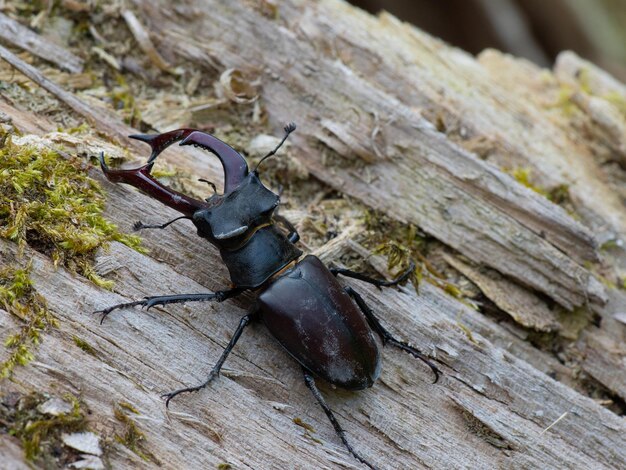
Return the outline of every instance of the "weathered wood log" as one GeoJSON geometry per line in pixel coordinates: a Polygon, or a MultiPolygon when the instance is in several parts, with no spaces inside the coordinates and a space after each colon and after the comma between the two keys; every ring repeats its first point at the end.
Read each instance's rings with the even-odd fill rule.
{"type": "MultiPolygon", "coordinates": [[[[445,245],[445,258],[522,326],[498,322],[424,281],[417,294],[410,288],[379,290],[351,281],[389,328],[438,360],[445,376],[433,386],[428,369],[405,354],[385,348],[382,378],[370,391],[351,393],[321,387],[358,450],[380,468],[617,468],[626,466],[625,419],[591,398],[578,373],[580,367],[598,387],[624,401],[626,378],[623,349],[625,327],[617,315],[626,308],[623,292],[605,287],[590,270],[599,255],[598,242],[625,239],[626,210],[602,163],[622,148],[615,131],[624,115],[605,94],[621,96],[622,86],[570,55],[562,56],[555,75],[491,51],[476,60],[384,14],[374,18],[337,1],[281,3],[271,19],[247,2],[209,2],[193,0],[172,10],[170,4],[135,0],[135,18],[148,28],[167,63],[207,70],[239,69],[262,80],[261,102],[273,126],[295,119],[299,126],[291,152],[322,182],[401,222],[413,223],[445,245]],[[583,325],[569,344],[583,356],[575,366],[528,341],[533,330],[560,331],[562,324],[548,297],[569,309],[592,310],[602,321],[583,325]],[[534,185],[549,188],[567,184],[572,206],[580,220],[501,170],[530,166],[537,178],[534,185]],[[567,79],[573,104],[596,113],[564,112],[555,104],[557,91],[567,79]],[[579,70],[594,79],[580,91],[579,70]],[[518,295],[501,301],[512,290],[518,295]]],[[[61,324],[45,336],[32,364],[15,370],[13,381],[0,382],[0,396],[39,390],[58,396],[71,391],[90,411],[90,427],[106,443],[105,460],[113,467],[211,468],[226,462],[236,468],[357,468],[304,385],[300,369],[260,325],[247,331],[227,362],[223,375],[201,393],[177,398],[167,412],[158,394],[203,380],[253,297],[211,305],[170,306],[148,311],[116,311],[101,327],[91,312],[111,304],[148,295],[215,290],[228,286],[228,274],[215,249],[199,242],[192,226],[184,221],[163,231],[142,234],[150,253],[141,254],[117,243],[96,257],[96,271],[116,283],[114,294],[54,264],[45,255],[26,248],[35,286],[61,324]],[[122,402],[139,411],[130,418],[146,436],[136,453],[117,438],[125,426],[115,415],[122,402]]],[[[68,153],[122,152],[119,147],[98,137],[80,138],[55,131],[53,122],[3,102],[0,109],[35,145],[60,146],[68,153]]],[[[119,144],[130,129],[112,111],[101,110],[59,87],[11,53],[0,48],[0,55],[119,144]]],[[[126,229],[147,215],[163,221],[177,214],[134,190],[109,184],[95,167],[89,174],[105,186],[108,197],[107,217],[126,229]]],[[[177,148],[162,158],[182,171],[219,181],[219,164],[201,151],[177,148]]],[[[369,254],[353,239],[359,227],[316,250],[327,263],[347,253],[369,254]]],[[[0,459],[23,466],[15,441],[0,434],[0,459]]],[[[17,246],[0,239],[0,268],[16,258],[17,246]]],[[[0,309],[2,331],[19,328],[19,321],[0,309]]],[[[139,162],[146,150],[128,142],[139,162]]],[[[619,269],[623,249],[612,260],[619,269]]]]}
{"type": "MultiPolygon", "coordinates": [[[[595,242],[590,232],[549,202],[448,140],[416,110],[439,99],[443,79],[457,82],[446,87],[446,101],[452,106],[473,106],[475,121],[483,123],[490,110],[484,100],[454,99],[450,94],[458,85],[469,91],[477,87],[493,90],[485,75],[476,77],[479,67],[466,70],[467,56],[453,49],[420,54],[419,35],[413,30],[386,17],[379,21],[365,14],[336,15],[346,7],[333,1],[310,5],[284,6],[280,22],[257,17],[255,10],[229,5],[229,14],[211,14],[212,29],[206,28],[202,14],[181,24],[154,3],[139,3],[142,13],[161,40],[161,45],[203,68],[216,60],[229,68],[263,70],[267,111],[282,121],[298,115],[303,129],[296,140],[308,157],[302,161],[320,179],[403,221],[412,222],[459,251],[548,295],[569,308],[583,303],[586,297],[602,302],[602,287],[577,263],[585,259],[593,259],[595,242]],[[353,164],[324,169],[320,142],[330,147],[353,164]],[[304,40],[294,41],[292,31],[280,24],[291,25],[304,40]],[[458,75],[441,69],[458,65],[458,75]],[[420,78],[427,74],[438,78],[420,78]],[[329,24],[324,18],[335,18],[329,24]],[[437,97],[427,95],[431,90],[437,97]]],[[[498,113],[501,108],[493,106],[490,124],[509,125],[509,130],[521,128],[507,113],[507,124],[498,113]]],[[[435,47],[436,42],[424,37],[422,48],[435,47]]],[[[474,131],[468,126],[470,136],[477,132],[496,134],[496,129],[474,131]]],[[[466,119],[465,109],[455,110],[466,119]]],[[[497,100],[490,93],[485,99],[497,100]]]]}
{"type": "Polygon", "coordinates": [[[54,44],[40,36],[18,22],[0,13],[0,39],[4,42],[28,51],[45,60],[49,61],[66,70],[73,73],[78,73],[83,71],[83,60],[65,49],[54,44]]]}

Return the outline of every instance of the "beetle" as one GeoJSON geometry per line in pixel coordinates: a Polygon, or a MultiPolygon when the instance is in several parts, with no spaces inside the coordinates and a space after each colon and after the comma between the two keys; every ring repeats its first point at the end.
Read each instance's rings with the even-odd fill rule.
{"type": "Polygon", "coordinates": [[[407,352],[426,363],[431,369],[437,382],[440,372],[424,353],[393,336],[385,329],[361,296],[351,287],[343,287],[336,279],[339,274],[381,287],[395,286],[407,279],[415,268],[413,263],[398,277],[391,281],[373,279],[361,273],[339,268],[327,268],[316,256],[304,254],[296,245],[299,239],[299,233],[288,220],[275,212],[281,197],[264,186],[257,171],[261,162],[275,154],[296,127],[293,122],[284,127],[285,135],[276,147],[261,159],[253,171],[249,171],[245,158],[230,146],[212,135],[198,130],[185,128],[154,135],[143,134],[128,136],[149,144],[152,151],[146,165],[128,170],[110,169],[100,153],[100,164],[105,175],[111,182],[129,184],[181,213],[181,216],[162,224],[135,223],[135,229],[163,229],[178,220],[188,219],[195,225],[198,235],[217,247],[230,275],[234,288],[210,293],[184,294],[147,297],[138,301],[116,304],[96,312],[102,314],[101,325],[107,315],[117,309],[139,306],[149,309],[156,306],[195,301],[210,301],[221,302],[247,291],[256,292],[256,300],[248,313],[242,317],[236,330],[205,382],[193,387],[182,388],[163,395],[167,407],[174,397],[182,393],[199,391],[217,377],[223,364],[245,329],[254,320],[260,320],[291,356],[301,365],[305,383],[325,413],[345,447],[358,460],[369,467],[374,468],[368,461],[355,451],[315,383],[316,376],[335,386],[350,390],[361,390],[372,386],[381,373],[381,354],[373,333],[380,337],[383,345],[389,344],[407,352]],[[224,193],[218,194],[213,183],[214,194],[202,201],[177,192],[154,179],[150,174],[156,159],[160,153],[175,142],[182,146],[191,145],[207,150],[218,157],[224,169],[224,193]],[[281,223],[288,233],[279,228],[281,223]]]}

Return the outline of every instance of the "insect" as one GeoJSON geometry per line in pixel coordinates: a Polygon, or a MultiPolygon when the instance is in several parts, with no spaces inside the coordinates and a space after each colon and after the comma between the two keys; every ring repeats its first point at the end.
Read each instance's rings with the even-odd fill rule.
{"type": "Polygon", "coordinates": [[[422,352],[395,338],[382,325],[360,295],[351,287],[343,287],[336,278],[341,275],[382,287],[394,286],[406,280],[415,268],[414,263],[394,281],[377,280],[352,270],[326,267],[316,256],[304,255],[296,246],[300,235],[288,220],[276,213],[280,196],[266,188],[259,179],[258,168],[263,161],[276,153],[296,127],[292,122],[284,128],[285,135],[276,148],[263,157],[253,171],[249,171],[245,158],[227,144],[209,134],[193,129],[180,129],[156,135],[134,135],[129,137],[148,143],[153,150],[146,164],[140,168],[128,170],[109,169],[101,152],[100,161],[103,172],[111,182],[129,184],[184,215],[162,224],[135,223],[135,229],[163,229],[178,220],[189,219],[196,226],[198,235],[216,246],[229,272],[234,288],[210,293],[196,293],[147,297],[142,300],[117,304],[96,312],[102,314],[101,323],[113,310],[136,306],[149,308],[175,303],[198,301],[222,302],[246,291],[253,291],[258,295],[249,313],[242,317],[234,334],[204,383],[165,393],[166,405],[180,393],[200,391],[219,375],[220,369],[247,326],[254,320],[262,321],[292,357],[301,365],[305,383],[329,419],[335,431],[349,452],[358,460],[369,467],[374,468],[368,461],[355,451],[315,383],[316,376],[336,386],[351,390],[361,390],[372,386],[381,372],[380,350],[373,334],[378,334],[384,345],[388,344],[407,352],[426,363],[434,373],[436,382],[441,371],[422,352]],[[177,192],[157,181],[150,174],[156,158],[165,148],[178,141],[183,145],[194,145],[215,154],[221,162],[224,170],[224,194],[218,194],[213,183],[214,194],[202,201],[177,192]]]}

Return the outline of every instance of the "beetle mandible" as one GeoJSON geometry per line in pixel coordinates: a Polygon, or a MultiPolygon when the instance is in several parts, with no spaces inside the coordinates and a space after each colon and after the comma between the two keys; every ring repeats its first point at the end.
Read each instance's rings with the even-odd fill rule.
{"type": "Polygon", "coordinates": [[[162,229],[179,219],[189,219],[196,226],[198,235],[216,246],[229,272],[234,288],[212,293],[184,294],[147,297],[139,301],[117,304],[96,312],[102,314],[101,324],[110,311],[126,307],[141,306],[148,309],[155,306],[195,301],[223,301],[247,291],[257,292],[256,300],[249,313],[243,316],[233,336],[205,382],[197,386],[184,388],[163,395],[167,407],[171,399],[184,392],[195,392],[205,387],[217,376],[223,364],[248,324],[254,320],[261,320],[286,350],[302,367],[305,383],[329,419],[341,441],[355,458],[370,468],[375,468],[350,446],[343,430],[315,384],[315,377],[319,377],[336,386],[350,390],[361,390],[372,386],[380,374],[381,361],[379,348],[373,336],[374,332],[379,335],[383,343],[395,346],[423,361],[431,368],[437,381],[440,371],[423,353],[392,336],[382,325],[360,295],[351,287],[344,288],[335,278],[339,275],[354,278],[380,287],[396,285],[406,280],[415,268],[414,263],[398,278],[391,281],[377,280],[347,269],[327,268],[316,256],[304,255],[296,246],[300,236],[289,220],[275,213],[280,197],[262,184],[257,169],[261,162],[276,153],[296,126],[292,123],[284,128],[285,134],[281,142],[250,171],[244,157],[224,142],[209,134],[193,129],[179,129],[161,134],[128,136],[150,144],[152,152],[146,164],[140,168],[128,170],[109,170],[101,152],[100,161],[103,172],[110,181],[129,184],[184,215],[162,224],[135,223],[135,229],[162,229]],[[215,154],[221,161],[224,171],[224,192],[200,201],[175,191],[154,179],[150,174],[156,158],[165,148],[178,141],[183,145],[194,145],[215,154]],[[279,222],[289,231],[286,235],[278,226],[279,222]]]}

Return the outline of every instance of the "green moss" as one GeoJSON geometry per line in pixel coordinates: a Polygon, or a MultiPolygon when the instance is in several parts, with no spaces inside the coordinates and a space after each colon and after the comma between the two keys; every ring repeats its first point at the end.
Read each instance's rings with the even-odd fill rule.
{"type": "Polygon", "coordinates": [[[558,205],[562,205],[570,201],[569,189],[569,185],[565,184],[560,184],[555,187],[548,190],[545,195],[550,201],[558,205]]]}
{"type": "Polygon", "coordinates": [[[310,432],[315,432],[314,428],[310,425],[304,422],[301,418],[297,417],[295,418],[293,418],[293,422],[297,425],[304,428],[306,430],[310,432]]]}
{"type": "Polygon", "coordinates": [[[95,349],[85,341],[74,335],[73,338],[74,343],[82,350],[91,355],[95,357],[97,356],[97,353],[95,349]]]}
{"type": "Polygon", "coordinates": [[[167,168],[169,169],[156,169],[152,170],[151,175],[155,178],[165,178],[172,177],[177,175],[177,171],[176,170],[172,168],[167,168]]]}
{"type": "Polygon", "coordinates": [[[531,183],[531,179],[532,171],[530,168],[517,167],[509,171],[512,177],[518,182],[524,186],[529,188],[538,193],[546,196],[545,191],[531,183]]]}
{"type": "Polygon", "coordinates": [[[139,414],[139,412],[134,406],[127,402],[119,402],[118,404],[120,408],[129,411],[134,414],[139,414]]]}
{"type": "Polygon", "coordinates": [[[548,199],[553,203],[562,205],[570,200],[569,195],[569,185],[563,184],[558,185],[550,189],[540,187],[532,183],[532,171],[530,168],[518,167],[511,170],[504,170],[506,171],[521,184],[525,186],[548,199]]]}
{"type": "Polygon", "coordinates": [[[464,296],[461,290],[456,286],[450,283],[445,283],[444,290],[447,293],[453,297],[460,299],[464,296]]]}
{"type": "Polygon", "coordinates": [[[62,433],[80,432],[86,430],[86,421],[77,398],[70,394],[66,394],[63,399],[72,404],[72,410],[68,413],[61,414],[57,416],[51,416],[43,414],[38,410],[38,406],[43,403],[49,398],[41,394],[32,394],[19,398],[14,406],[0,407],[0,428],[21,440],[26,460],[41,464],[41,468],[57,468],[62,433]]]}
{"type": "Polygon", "coordinates": [[[600,251],[609,251],[614,249],[619,248],[619,246],[616,239],[609,239],[600,245],[599,248],[600,251]]]}
{"type": "Polygon", "coordinates": [[[124,425],[124,430],[122,434],[115,434],[114,438],[119,443],[123,445],[137,455],[144,461],[150,461],[159,465],[160,463],[156,457],[152,453],[145,449],[145,444],[146,438],[144,433],[140,430],[136,424],[122,409],[123,408],[128,409],[120,404],[120,408],[115,408],[114,415],[117,420],[124,425]]]}
{"type": "Polygon", "coordinates": [[[228,463],[221,463],[217,465],[217,469],[220,470],[230,470],[232,467],[232,465],[228,463]]]}
{"type": "Polygon", "coordinates": [[[559,87],[555,102],[547,106],[550,108],[556,108],[562,111],[563,114],[567,117],[571,117],[580,111],[578,107],[572,100],[572,96],[574,95],[575,91],[571,86],[563,85],[559,87]]]}
{"type": "Polygon", "coordinates": [[[109,97],[112,101],[112,105],[122,116],[126,123],[133,127],[138,127],[141,122],[141,113],[135,102],[134,93],[122,74],[116,74],[116,79],[118,86],[114,87],[109,93],[109,97]]]}
{"type": "Polygon", "coordinates": [[[22,252],[26,244],[51,257],[56,265],[62,265],[86,277],[101,287],[112,288],[112,282],[104,280],[95,273],[92,262],[96,249],[107,246],[110,241],[118,241],[138,250],[140,241],[139,237],[122,234],[115,225],[107,221],[102,215],[104,207],[104,195],[98,183],[87,176],[82,162],[78,159],[65,159],[53,150],[41,149],[25,145],[15,145],[9,136],[0,152],[0,236],[15,241],[22,252]]]}
{"type": "Polygon", "coordinates": [[[421,252],[426,248],[426,237],[418,233],[417,228],[411,224],[402,224],[377,211],[367,210],[363,219],[368,232],[368,236],[364,244],[376,254],[386,255],[389,271],[400,267],[399,271],[406,269],[412,260],[417,265],[411,277],[416,290],[427,269],[424,264],[425,259],[421,252]]]}
{"type": "MultiPolygon", "coordinates": [[[[104,195],[98,183],[87,176],[85,167],[78,158],[66,159],[54,151],[14,143],[7,133],[2,135],[0,153],[0,236],[18,243],[18,258],[28,246],[50,257],[56,265],[60,265],[86,277],[101,287],[112,288],[112,282],[103,279],[94,272],[93,261],[96,250],[115,240],[139,250],[140,238],[123,234],[102,216],[104,205],[104,195]]],[[[9,358],[0,367],[0,377],[9,377],[16,365],[24,365],[33,359],[32,347],[40,342],[42,333],[57,322],[48,310],[44,299],[35,292],[28,274],[28,267],[7,267],[0,274],[0,305],[7,311],[21,319],[24,324],[18,333],[12,334],[4,342],[11,351],[9,358]]],[[[76,345],[92,355],[96,352],[85,343],[75,337],[76,345]]]]}
{"type": "Polygon", "coordinates": [[[626,116],[626,99],[621,93],[613,91],[615,92],[610,92],[604,95],[603,98],[610,103],[616,107],[622,114],[626,116]]]}
{"type": "Polygon", "coordinates": [[[590,313],[586,307],[578,307],[571,311],[563,309],[558,312],[558,319],[561,326],[560,335],[561,336],[569,340],[577,340],[580,334],[587,326],[591,322],[590,313]]]}
{"type": "Polygon", "coordinates": [[[309,424],[304,422],[301,418],[295,417],[297,418],[293,418],[293,422],[297,425],[303,428],[304,428],[304,437],[305,437],[316,443],[321,444],[323,443],[318,439],[313,436],[312,437],[312,433],[315,433],[315,429],[310,425],[309,424]]]}
{"type": "Polygon", "coordinates": [[[447,291],[452,284],[445,282],[445,278],[431,263],[427,258],[428,247],[433,240],[420,232],[414,225],[401,223],[377,211],[368,210],[365,215],[364,220],[368,232],[368,236],[364,244],[368,249],[372,249],[374,253],[386,256],[389,270],[396,269],[398,273],[404,271],[412,261],[416,267],[410,278],[416,290],[423,279],[447,291]]]}
{"type": "Polygon", "coordinates": [[[577,71],[576,75],[580,89],[583,92],[588,95],[593,95],[593,90],[591,84],[592,80],[591,79],[591,70],[587,67],[582,67],[577,71]]]}
{"type": "Polygon", "coordinates": [[[82,134],[88,132],[91,128],[87,123],[83,123],[75,127],[67,128],[61,128],[60,125],[57,129],[58,132],[64,132],[68,134],[82,134]]]}
{"type": "Polygon", "coordinates": [[[456,323],[457,325],[463,332],[466,336],[469,341],[475,345],[479,347],[481,346],[479,342],[474,338],[471,330],[469,327],[462,323],[461,319],[461,315],[460,313],[458,314],[456,323]]]}
{"type": "Polygon", "coordinates": [[[30,267],[22,268],[10,266],[0,270],[0,306],[6,311],[20,319],[24,323],[19,331],[8,336],[5,340],[5,346],[11,351],[9,357],[0,366],[0,378],[6,378],[11,376],[15,367],[19,365],[27,365],[34,357],[32,347],[37,345],[41,339],[42,333],[50,327],[57,326],[58,323],[47,308],[45,301],[33,288],[28,272],[30,267]]]}

